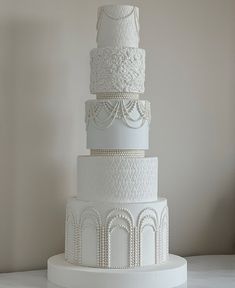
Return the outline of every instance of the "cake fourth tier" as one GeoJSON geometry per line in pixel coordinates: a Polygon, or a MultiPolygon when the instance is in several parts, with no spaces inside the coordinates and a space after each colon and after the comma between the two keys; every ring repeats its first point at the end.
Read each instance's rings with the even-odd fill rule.
{"type": "Polygon", "coordinates": [[[133,93],[144,93],[145,69],[145,49],[126,47],[122,48],[116,47],[105,47],[103,48],[95,48],[91,50],[90,55],[90,66],[91,70],[90,83],[90,90],[92,94],[116,92],[133,93]]]}

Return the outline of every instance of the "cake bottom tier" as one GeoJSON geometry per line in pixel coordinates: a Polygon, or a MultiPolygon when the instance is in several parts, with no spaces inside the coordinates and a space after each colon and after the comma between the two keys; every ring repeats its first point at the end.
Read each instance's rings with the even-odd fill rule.
{"type": "Polygon", "coordinates": [[[126,269],[122,270],[118,269],[106,269],[83,267],[75,266],[65,261],[63,253],[52,257],[48,260],[48,280],[53,283],[62,287],[71,288],[116,288],[144,288],[142,287],[151,288],[161,287],[159,288],[187,287],[186,280],[187,282],[187,264],[186,260],[178,256],[170,255],[167,261],[160,265],[155,265],[143,267],[139,267],[132,269],[126,269]]]}
{"type": "Polygon", "coordinates": [[[163,198],[153,202],[137,203],[109,203],[80,201],[79,199],[73,197],[68,201],[66,213],[66,227],[65,260],[72,264],[81,266],[103,268],[130,268],[164,263],[168,258],[168,235],[169,227],[167,200],[163,198]]]}

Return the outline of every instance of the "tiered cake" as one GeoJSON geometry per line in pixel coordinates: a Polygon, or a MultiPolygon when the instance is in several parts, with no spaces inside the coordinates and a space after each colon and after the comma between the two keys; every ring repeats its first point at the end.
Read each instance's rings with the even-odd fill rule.
{"type": "Polygon", "coordinates": [[[149,144],[150,104],[147,100],[140,100],[139,96],[144,93],[145,69],[145,50],[139,48],[139,11],[137,7],[129,6],[107,6],[99,7],[97,26],[97,47],[90,52],[91,62],[91,74],[90,89],[91,93],[96,95],[96,100],[86,101],[86,108],[87,148],[91,151],[90,156],[80,156],[77,161],[78,179],[78,189],[77,196],[69,199],[66,212],[66,233],[65,254],[52,257],[48,262],[48,279],[58,285],[72,288],[115,287],[173,287],[180,285],[186,281],[186,261],[178,256],[169,255],[168,246],[168,239],[169,227],[167,200],[163,198],[158,198],[158,159],[154,157],[144,157],[149,144]]]}

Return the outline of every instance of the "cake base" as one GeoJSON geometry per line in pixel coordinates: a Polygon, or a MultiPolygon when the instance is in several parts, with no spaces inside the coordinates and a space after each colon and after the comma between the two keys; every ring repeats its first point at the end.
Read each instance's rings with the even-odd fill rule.
{"type": "Polygon", "coordinates": [[[185,259],[174,255],[170,255],[168,261],[160,265],[147,266],[143,267],[139,267],[132,269],[106,269],[75,266],[65,261],[63,253],[50,258],[48,261],[48,280],[57,285],[68,288],[121,288],[154,288],[158,287],[165,288],[171,288],[179,286],[183,284],[187,281],[187,263],[185,259]]]}

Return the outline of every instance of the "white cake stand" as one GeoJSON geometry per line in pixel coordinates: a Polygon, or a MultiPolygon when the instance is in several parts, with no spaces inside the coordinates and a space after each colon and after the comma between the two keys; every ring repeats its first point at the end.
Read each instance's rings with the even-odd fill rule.
{"type": "Polygon", "coordinates": [[[48,261],[48,280],[57,285],[68,288],[159,288],[171,288],[179,286],[183,284],[187,281],[187,261],[183,258],[170,254],[168,261],[160,265],[155,265],[142,267],[138,267],[134,269],[106,269],[75,266],[66,262],[63,253],[50,258],[48,261]]]}

